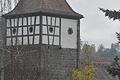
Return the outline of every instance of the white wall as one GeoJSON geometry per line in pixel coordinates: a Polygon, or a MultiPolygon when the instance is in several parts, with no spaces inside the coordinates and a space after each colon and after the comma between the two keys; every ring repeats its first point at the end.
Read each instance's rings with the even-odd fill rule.
{"type": "Polygon", "coordinates": [[[62,18],[61,21],[61,44],[62,48],[77,48],[77,20],[67,19],[62,18]],[[69,35],[68,33],[68,29],[71,28],[73,29],[73,34],[69,35]]]}

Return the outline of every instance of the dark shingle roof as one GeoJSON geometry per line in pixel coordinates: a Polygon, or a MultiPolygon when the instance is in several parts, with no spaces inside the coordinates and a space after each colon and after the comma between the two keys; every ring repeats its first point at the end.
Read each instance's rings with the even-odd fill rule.
{"type": "Polygon", "coordinates": [[[74,11],[73,10],[66,1],[67,0],[20,0],[17,6],[10,12],[6,14],[6,16],[15,15],[25,14],[34,13],[40,12],[54,14],[67,16],[71,16],[83,18],[83,16],[79,14],[74,11]]]}

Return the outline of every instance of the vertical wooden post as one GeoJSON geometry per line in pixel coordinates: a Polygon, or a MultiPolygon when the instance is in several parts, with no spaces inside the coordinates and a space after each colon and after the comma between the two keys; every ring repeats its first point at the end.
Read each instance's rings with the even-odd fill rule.
{"type": "Polygon", "coordinates": [[[36,23],[36,17],[38,16],[35,16],[34,21],[34,28],[33,35],[33,39],[32,44],[34,44],[35,37],[35,33],[36,29],[35,30],[36,26],[35,27],[36,23]]]}
{"type": "Polygon", "coordinates": [[[42,42],[42,16],[41,14],[39,18],[41,19],[39,19],[40,21],[39,34],[40,34],[39,37],[39,43],[41,46],[42,42]]]}
{"type": "Polygon", "coordinates": [[[28,44],[29,46],[29,31],[28,24],[29,26],[28,21],[28,17],[26,17],[27,21],[27,32],[28,44]]]}
{"type": "Polygon", "coordinates": [[[50,43],[49,38],[49,31],[48,20],[48,16],[46,16],[46,20],[47,30],[48,42],[48,47],[50,43]]]}
{"type": "Polygon", "coordinates": [[[60,17],[59,26],[59,45],[61,49],[61,19],[60,17]]]}
{"type": "Polygon", "coordinates": [[[23,25],[24,17],[22,17],[22,41],[21,45],[23,45],[23,34],[24,36],[23,31],[23,25]]]}
{"type": "Polygon", "coordinates": [[[80,50],[80,19],[78,19],[77,26],[77,49],[76,62],[76,69],[80,68],[79,67],[79,62],[80,50]]]}
{"type": "Polygon", "coordinates": [[[42,63],[41,65],[42,55],[42,50],[41,52],[42,48],[41,50],[42,46],[42,15],[40,15],[40,20],[39,18],[40,22],[40,24],[39,31],[40,29],[39,34],[40,34],[39,38],[40,50],[39,48],[40,52],[38,55],[39,55],[39,66],[40,76],[40,80],[41,80],[42,77],[41,72],[41,67],[42,63]]]}

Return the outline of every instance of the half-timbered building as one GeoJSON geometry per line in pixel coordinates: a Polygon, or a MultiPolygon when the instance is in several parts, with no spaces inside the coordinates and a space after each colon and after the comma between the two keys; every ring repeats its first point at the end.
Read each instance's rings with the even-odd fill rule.
{"type": "Polygon", "coordinates": [[[84,17],[82,15],[75,12],[69,5],[66,0],[20,0],[16,7],[10,12],[2,16],[5,18],[4,35],[4,49],[7,51],[4,51],[4,79],[7,80],[35,80],[33,79],[40,80],[63,80],[67,74],[68,75],[72,70],[73,69],[79,67],[78,64],[79,59],[80,43],[80,19],[84,17]]]}

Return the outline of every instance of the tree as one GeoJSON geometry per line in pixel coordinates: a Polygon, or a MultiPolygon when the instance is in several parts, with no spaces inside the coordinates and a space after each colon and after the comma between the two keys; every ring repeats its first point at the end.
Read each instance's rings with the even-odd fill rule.
{"type": "Polygon", "coordinates": [[[101,8],[99,8],[101,11],[105,13],[105,18],[106,16],[110,19],[117,20],[120,20],[120,10],[118,11],[114,10],[110,10],[101,8]]]}
{"type": "Polygon", "coordinates": [[[78,69],[74,70],[72,75],[73,79],[74,80],[84,80],[84,77],[82,69],[78,69]]]}
{"type": "Polygon", "coordinates": [[[95,46],[94,45],[84,44],[83,48],[82,49],[83,53],[87,58],[85,62],[85,68],[82,70],[84,70],[83,75],[84,73],[83,77],[84,75],[84,80],[95,80],[95,72],[96,72],[91,59],[91,56],[96,53],[95,48],[95,46]]]}
{"type": "Polygon", "coordinates": [[[85,43],[83,46],[82,51],[85,56],[90,56],[95,53],[95,49],[94,45],[89,45],[85,43]]]}
{"type": "MultiPolygon", "coordinates": [[[[114,10],[110,10],[101,8],[99,8],[104,14],[105,12],[105,18],[107,16],[109,19],[118,20],[120,21],[120,10],[118,11],[114,10]]],[[[116,34],[119,44],[120,42],[120,33],[116,32],[116,34]]]]}
{"type": "Polygon", "coordinates": [[[4,14],[12,10],[14,5],[14,7],[15,7],[19,1],[20,0],[0,0],[0,14],[4,14]]]}
{"type": "Polygon", "coordinates": [[[82,51],[83,55],[85,55],[86,59],[87,57],[86,62],[87,64],[91,64],[92,61],[91,60],[92,55],[96,53],[95,48],[93,45],[89,45],[85,43],[83,46],[82,51]]]}
{"type": "Polygon", "coordinates": [[[94,67],[92,66],[94,65],[87,65],[84,70],[84,80],[95,80],[95,75],[96,71],[94,67]]]}
{"type": "Polygon", "coordinates": [[[84,62],[85,66],[84,68],[75,69],[72,71],[72,75],[70,75],[66,77],[65,76],[65,80],[95,80],[95,73],[96,71],[94,67],[93,68],[92,60],[90,59],[93,53],[94,55],[95,51],[95,46],[93,45],[84,44],[82,50],[83,55],[87,57],[85,60],[87,61],[84,62]],[[72,76],[72,77],[71,78],[71,76],[72,76]]]}
{"type": "Polygon", "coordinates": [[[118,76],[119,80],[120,80],[120,66],[118,61],[119,59],[117,55],[114,59],[114,62],[111,64],[113,65],[111,65],[106,68],[110,75],[115,76],[113,77],[118,76]]]}
{"type": "Polygon", "coordinates": [[[117,40],[118,38],[118,43],[120,43],[120,33],[116,32],[117,40]]]}
{"type": "Polygon", "coordinates": [[[100,44],[98,48],[97,53],[103,53],[105,50],[104,45],[102,44],[100,44]]]}
{"type": "MultiPolygon", "coordinates": [[[[117,55],[116,58],[113,59],[115,60],[114,63],[110,66],[108,66],[107,70],[109,73],[110,74],[113,76],[118,76],[119,80],[120,80],[120,66],[118,61],[119,59],[117,55]]],[[[99,9],[106,14],[104,15],[107,16],[109,19],[118,20],[120,21],[120,9],[119,11],[113,10],[114,11],[111,10],[100,8],[99,9]]],[[[119,44],[120,42],[120,33],[116,32],[117,37],[118,41],[119,44]]],[[[115,51],[114,48],[113,50],[115,51]]]]}

